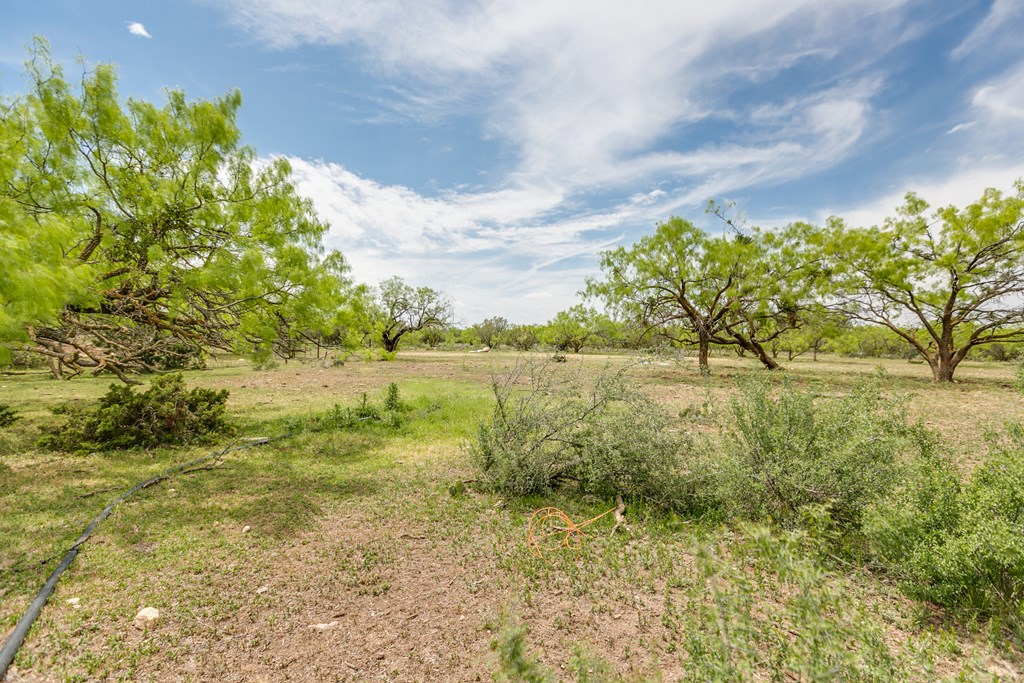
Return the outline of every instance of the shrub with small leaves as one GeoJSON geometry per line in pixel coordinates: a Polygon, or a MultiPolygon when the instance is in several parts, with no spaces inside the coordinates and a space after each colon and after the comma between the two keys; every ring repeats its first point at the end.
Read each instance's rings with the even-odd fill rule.
{"type": "Polygon", "coordinates": [[[1024,633],[1024,465],[1024,428],[1015,424],[994,446],[989,458],[977,468],[968,482],[962,485],[956,471],[948,464],[925,466],[899,488],[892,497],[872,508],[865,517],[865,532],[877,557],[892,572],[901,579],[907,594],[958,610],[968,610],[1005,618],[1020,633],[1024,633]]]}
{"type": "Polygon", "coordinates": [[[157,377],[145,392],[136,394],[130,386],[112,384],[96,409],[67,405],[55,409],[55,413],[69,416],[64,423],[48,429],[39,442],[40,446],[56,450],[87,451],[140,447],[147,448],[164,445],[178,445],[209,441],[213,436],[233,431],[225,417],[225,407],[229,392],[198,388],[186,391],[184,379],[180,373],[157,377]]]}
{"type": "Polygon", "coordinates": [[[725,427],[719,492],[729,513],[751,520],[771,519],[786,526],[795,524],[804,505],[829,503],[834,520],[842,529],[857,528],[863,508],[892,489],[900,478],[907,453],[926,446],[929,437],[923,430],[909,425],[901,402],[885,402],[876,383],[865,383],[855,387],[850,395],[836,398],[817,397],[785,381],[775,397],[767,380],[742,383],[740,396],[731,403],[731,420],[725,427]]]}
{"type": "Polygon", "coordinates": [[[612,499],[616,496],[642,498],[656,505],[675,508],[690,507],[687,499],[694,489],[686,475],[684,456],[690,446],[673,426],[671,417],[652,400],[627,386],[624,370],[602,372],[590,383],[582,381],[579,375],[564,371],[556,372],[552,364],[521,361],[507,378],[493,385],[496,403],[491,424],[481,424],[477,438],[470,448],[484,478],[493,488],[515,495],[543,493],[559,487],[570,487],[581,493],[612,499]]]}

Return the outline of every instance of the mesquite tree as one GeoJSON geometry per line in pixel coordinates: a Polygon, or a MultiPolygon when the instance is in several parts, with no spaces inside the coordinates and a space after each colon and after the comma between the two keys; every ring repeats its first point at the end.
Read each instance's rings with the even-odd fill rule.
{"type": "Polygon", "coordinates": [[[426,329],[442,329],[452,324],[453,312],[451,303],[443,293],[427,287],[415,288],[407,284],[400,277],[393,277],[380,283],[377,293],[377,305],[376,318],[382,344],[386,353],[395,353],[402,337],[408,333],[426,329]]]}
{"type": "Polygon", "coordinates": [[[880,227],[853,228],[834,218],[820,234],[819,243],[834,271],[833,305],[855,320],[883,325],[908,342],[928,363],[936,381],[952,381],[956,368],[972,348],[989,343],[1024,339],[1024,182],[1018,181],[1012,195],[988,188],[979,200],[961,209],[951,205],[928,214],[929,204],[910,192],[904,205],[880,227]]]}
{"type": "Polygon", "coordinates": [[[28,95],[0,102],[0,219],[3,223],[4,267],[0,279],[0,334],[48,357],[55,375],[87,369],[112,371],[127,382],[127,373],[154,369],[154,359],[193,349],[265,350],[279,337],[282,319],[304,327],[326,324],[341,295],[346,267],[339,253],[322,258],[321,238],[328,228],[290,183],[286,160],[260,160],[252,149],[241,145],[235,117],[242,101],[238,90],[211,101],[188,101],[181,90],[168,90],[163,106],[118,96],[114,67],[100,64],[85,72],[77,89],[68,83],[42,40],[36,43],[26,72],[32,85],[28,95]]]}
{"type": "Polygon", "coordinates": [[[812,261],[802,253],[802,236],[809,226],[795,225],[778,234],[757,230],[710,235],[682,218],[673,217],[634,245],[603,252],[600,258],[604,279],[590,278],[587,287],[588,295],[604,299],[614,309],[677,342],[697,346],[701,372],[708,372],[711,344],[730,345],[753,353],[767,369],[780,367],[764,346],[800,322],[799,311],[809,303],[817,272],[812,261]]]}

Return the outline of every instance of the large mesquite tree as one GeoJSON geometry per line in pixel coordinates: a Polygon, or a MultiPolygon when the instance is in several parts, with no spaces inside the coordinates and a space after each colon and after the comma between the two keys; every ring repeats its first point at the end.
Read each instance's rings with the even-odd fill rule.
{"type": "Polygon", "coordinates": [[[621,247],[601,254],[602,277],[588,280],[587,295],[599,297],[625,316],[680,343],[697,346],[702,373],[709,369],[709,352],[712,344],[736,346],[755,355],[768,370],[780,367],[764,346],[801,322],[799,312],[810,302],[817,266],[802,253],[803,235],[809,226],[795,225],[778,234],[757,230],[711,235],[682,218],[674,217],[630,247],[621,247]]]}
{"type": "Polygon", "coordinates": [[[212,101],[188,101],[181,90],[168,90],[164,105],[118,97],[114,67],[100,64],[85,73],[78,88],[68,84],[61,68],[50,60],[46,44],[38,40],[27,68],[32,90],[27,95],[0,102],[0,237],[5,265],[0,276],[0,334],[50,358],[53,371],[109,370],[126,380],[126,373],[153,369],[154,359],[199,348],[266,349],[280,334],[282,319],[297,326],[328,325],[327,311],[336,310],[347,267],[338,253],[322,257],[321,238],[328,227],[318,219],[309,200],[299,197],[289,181],[290,168],[284,160],[260,161],[251,148],[242,145],[235,118],[242,100],[237,90],[212,101]]]}
{"type": "Polygon", "coordinates": [[[928,363],[936,381],[952,381],[956,368],[972,348],[989,343],[1024,339],[1024,182],[1017,181],[1014,192],[1007,195],[993,189],[987,189],[979,200],[963,208],[948,206],[928,214],[929,205],[911,192],[895,217],[887,219],[880,227],[852,228],[834,218],[820,234],[821,247],[834,272],[833,305],[854,320],[883,325],[908,342],[928,363]]]}

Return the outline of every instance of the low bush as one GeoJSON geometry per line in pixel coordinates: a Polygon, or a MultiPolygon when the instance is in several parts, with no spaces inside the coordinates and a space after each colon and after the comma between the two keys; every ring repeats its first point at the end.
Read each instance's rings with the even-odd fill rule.
{"type": "Polygon", "coordinates": [[[1024,453],[1024,429],[1020,425],[1011,427],[1001,440],[993,443],[992,454],[977,468],[968,482],[962,485],[956,471],[947,463],[922,467],[897,490],[891,498],[873,507],[865,517],[865,532],[876,555],[886,568],[901,579],[905,591],[914,597],[931,601],[957,611],[972,611],[983,615],[1008,618],[1019,635],[1024,632],[1024,453]]]}
{"type": "Polygon", "coordinates": [[[798,521],[802,506],[830,503],[832,515],[840,529],[857,528],[864,507],[893,489],[907,462],[903,455],[913,448],[927,447],[929,439],[922,429],[909,426],[902,402],[885,402],[876,383],[865,383],[855,387],[850,395],[836,398],[816,397],[785,382],[776,398],[767,380],[743,382],[739,397],[733,400],[722,440],[723,459],[719,475],[718,494],[729,514],[752,520],[770,519],[789,527],[798,521]]]}
{"type": "Polygon", "coordinates": [[[5,428],[11,425],[20,418],[19,417],[16,412],[9,406],[5,404],[0,404],[0,428],[5,428]]]}
{"type": "Polygon", "coordinates": [[[350,430],[360,427],[383,424],[390,428],[398,428],[403,424],[404,414],[410,410],[410,406],[401,399],[398,385],[390,382],[381,406],[372,402],[364,392],[358,405],[352,406],[343,406],[337,403],[325,411],[309,415],[289,422],[287,427],[290,432],[308,431],[314,432],[350,430]]]}
{"type": "Polygon", "coordinates": [[[53,412],[68,417],[62,424],[49,428],[39,442],[41,447],[57,450],[88,451],[139,447],[146,448],[164,445],[178,445],[206,441],[215,435],[227,433],[232,429],[225,417],[225,406],[229,391],[198,388],[186,391],[184,379],[181,374],[175,373],[156,378],[145,392],[136,394],[130,386],[113,384],[94,410],[66,404],[53,412]]]}
{"type": "Polygon", "coordinates": [[[656,505],[677,508],[687,506],[687,498],[694,493],[692,483],[685,475],[684,456],[691,446],[673,427],[671,417],[649,398],[627,387],[624,370],[602,372],[591,382],[584,382],[578,374],[556,370],[551,361],[540,363],[521,361],[509,376],[493,385],[496,403],[491,424],[482,424],[470,450],[486,481],[494,488],[514,495],[541,494],[560,487],[572,487],[578,492],[610,499],[618,495],[644,499],[656,505]]]}

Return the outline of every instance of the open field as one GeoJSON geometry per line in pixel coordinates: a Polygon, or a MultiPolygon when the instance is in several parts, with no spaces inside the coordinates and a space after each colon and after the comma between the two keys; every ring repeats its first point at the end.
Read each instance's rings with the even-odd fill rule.
{"type": "MultiPolygon", "coordinates": [[[[180,476],[141,492],[119,507],[87,545],[61,583],[17,659],[12,681],[146,680],[163,681],[489,681],[499,665],[491,644],[510,622],[528,626],[530,651],[558,673],[567,671],[578,644],[623,676],[684,680],[689,666],[683,645],[699,625],[707,587],[734,580],[754,581],[765,600],[754,610],[768,618],[784,608],[788,590],[741,550],[738,530],[640,508],[627,510],[627,527],[611,535],[611,517],[594,524],[579,556],[563,555],[550,564],[528,555],[525,525],[535,508],[560,506],[577,522],[608,510],[609,502],[563,496],[512,501],[473,486],[476,473],[463,447],[493,407],[489,382],[516,364],[517,355],[409,351],[388,363],[351,362],[335,369],[291,364],[261,372],[234,361],[187,375],[190,385],[230,389],[229,410],[243,437],[284,434],[292,419],[367,396],[378,401],[392,381],[412,408],[401,427],[309,434],[229,454],[217,467],[180,476]],[[162,618],[146,632],[132,627],[132,618],[143,605],[159,608],[162,618]]],[[[110,378],[57,382],[40,375],[0,377],[2,398],[24,417],[0,436],[0,631],[7,634],[66,548],[107,501],[136,482],[216,447],[73,455],[37,451],[33,444],[53,405],[96,399],[106,391],[110,378]]],[[[859,377],[884,373],[884,393],[893,398],[910,393],[910,414],[935,430],[966,472],[980,461],[987,432],[1024,415],[1009,365],[964,362],[955,385],[933,385],[926,367],[899,361],[800,358],[786,365],[788,380],[826,394],[845,393],[859,377]]],[[[861,568],[825,571],[819,581],[836,601],[826,610],[869,623],[894,656],[892,679],[936,680],[965,670],[967,679],[1019,679],[1020,654],[994,645],[983,626],[954,625],[938,611],[903,598],[896,587],[861,568]]],[[[629,370],[632,381],[677,414],[703,405],[711,412],[727,404],[738,378],[758,371],[750,360],[713,358],[713,377],[701,378],[692,359],[657,359],[629,370]]],[[[591,372],[628,361],[625,357],[589,355],[569,358],[565,368],[591,372]]]]}

